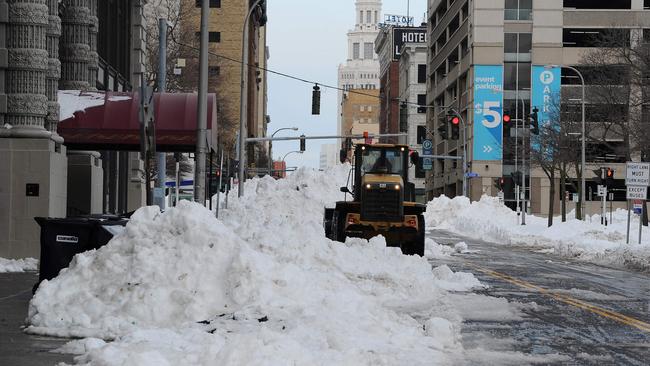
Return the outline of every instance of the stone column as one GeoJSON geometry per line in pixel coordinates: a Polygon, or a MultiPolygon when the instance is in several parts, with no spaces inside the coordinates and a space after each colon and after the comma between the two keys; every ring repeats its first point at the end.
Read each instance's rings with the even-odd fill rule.
{"type": "Polygon", "coordinates": [[[48,27],[48,7],[45,0],[8,0],[9,22],[6,36],[8,55],[8,65],[5,84],[7,97],[7,111],[4,122],[11,125],[10,136],[17,137],[45,138],[50,136],[50,132],[45,129],[45,120],[48,110],[48,100],[46,94],[46,76],[48,68],[48,55],[46,47],[46,34],[48,27]]]}
{"type": "Polygon", "coordinates": [[[99,63],[99,57],[97,51],[97,36],[99,29],[99,21],[97,15],[97,0],[89,0],[89,7],[90,11],[89,22],[90,20],[89,29],[89,44],[90,48],[88,69],[89,68],[88,80],[89,86],[89,90],[97,90],[96,87],[99,63]]]}
{"type": "Polygon", "coordinates": [[[62,138],[57,134],[57,127],[59,120],[59,113],[60,109],[57,96],[58,90],[58,86],[61,73],[61,64],[59,60],[59,39],[61,35],[61,21],[58,14],[59,12],[58,0],[47,0],[49,12],[48,25],[46,36],[46,46],[48,54],[48,71],[46,77],[46,95],[48,99],[48,114],[46,120],[46,127],[53,135],[53,139],[58,140],[57,142],[62,142],[62,138]]]}
{"type": "Polygon", "coordinates": [[[90,55],[89,30],[91,22],[90,15],[89,0],[62,0],[63,9],[62,21],[62,33],[60,45],[61,77],[59,84],[59,88],[63,90],[88,90],[90,55]]]}

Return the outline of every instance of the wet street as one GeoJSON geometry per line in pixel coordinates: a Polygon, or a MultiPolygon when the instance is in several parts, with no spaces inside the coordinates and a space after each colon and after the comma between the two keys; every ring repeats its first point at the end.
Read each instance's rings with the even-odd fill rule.
{"type": "Polygon", "coordinates": [[[0,366],[22,366],[55,365],[60,362],[66,362],[71,363],[73,356],[49,352],[60,347],[69,340],[29,335],[24,333],[22,329],[27,315],[29,301],[32,296],[32,287],[38,278],[38,274],[34,272],[26,273],[0,273],[0,366]]]}
{"type": "Polygon", "coordinates": [[[576,365],[650,365],[650,275],[603,267],[565,259],[533,249],[499,245],[461,237],[442,231],[434,230],[427,235],[440,244],[453,244],[464,240],[469,246],[467,253],[456,254],[450,259],[434,259],[430,261],[435,265],[447,264],[454,271],[470,272],[490,288],[476,292],[492,296],[505,298],[509,301],[529,305],[522,307],[523,319],[504,321],[469,320],[464,323],[463,344],[470,349],[480,344],[490,344],[491,348],[542,356],[556,354],[569,356],[572,361],[549,361],[548,364],[576,365]]]}

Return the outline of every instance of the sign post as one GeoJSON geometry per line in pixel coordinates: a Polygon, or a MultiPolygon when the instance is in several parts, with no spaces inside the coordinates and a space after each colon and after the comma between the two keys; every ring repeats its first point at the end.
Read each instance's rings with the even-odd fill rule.
{"type": "MultiPolygon", "coordinates": [[[[422,155],[424,156],[433,155],[433,144],[431,140],[429,139],[425,139],[422,143],[422,155]]],[[[432,158],[424,157],[422,161],[423,165],[422,163],[423,170],[428,171],[432,170],[433,167],[432,158]]]]}
{"type": "MultiPolygon", "coordinates": [[[[636,213],[636,208],[639,202],[642,209],[647,197],[647,189],[650,184],[650,163],[642,163],[628,162],[626,168],[626,179],[628,208],[628,218],[626,243],[629,243],[629,236],[631,215],[630,208],[630,200],[634,200],[634,208],[636,213]]],[[[639,218],[639,236],[638,243],[641,244],[642,238],[642,229],[643,225],[641,216],[639,218]]]]}

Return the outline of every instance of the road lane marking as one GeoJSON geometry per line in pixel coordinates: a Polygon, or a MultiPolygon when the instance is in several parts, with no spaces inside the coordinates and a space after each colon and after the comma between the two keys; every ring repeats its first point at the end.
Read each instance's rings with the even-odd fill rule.
{"type": "Polygon", "coordinates": [[[638,329],[645,332],[650,332],[650,324],[614,311],[608,310],[604,308],[576,299],[569,296],[557,293],[525,281],[470,263],[466,263],[468,266],[488,275],[502,280],[518,286],[524,288],[533,290],[564,303],[601,316],[627,325],[638,329]]]}

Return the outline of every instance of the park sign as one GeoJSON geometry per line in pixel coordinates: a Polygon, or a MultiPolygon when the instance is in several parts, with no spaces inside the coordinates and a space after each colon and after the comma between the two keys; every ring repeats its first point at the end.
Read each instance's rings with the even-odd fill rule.
{"type": "Polygon", "coordinates": [[[650,186],[650,163],[642,163],[628,162],[626,172],[626,186],[643,186],[645,187],[650,186]]]}

